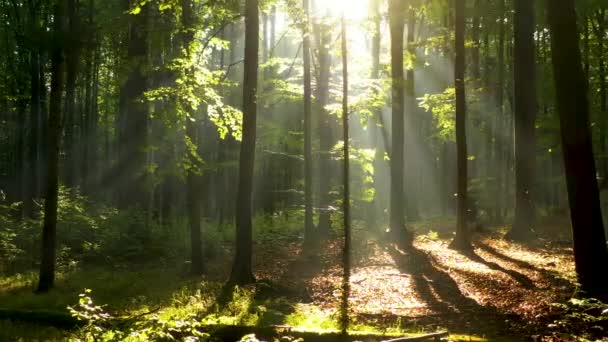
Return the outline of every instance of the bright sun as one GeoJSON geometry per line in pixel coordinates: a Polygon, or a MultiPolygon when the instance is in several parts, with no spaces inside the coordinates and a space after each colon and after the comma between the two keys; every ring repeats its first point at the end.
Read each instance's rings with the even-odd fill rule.
{"type": "Polygon", "coordinates": [[[330,15],[338,17],[344,14],[348,19],[357,20],[365,19],[367,17],[368,13],[369,0],[316,0],[315,4],[318,14],[321,14],[329,12],[330,15]]]}

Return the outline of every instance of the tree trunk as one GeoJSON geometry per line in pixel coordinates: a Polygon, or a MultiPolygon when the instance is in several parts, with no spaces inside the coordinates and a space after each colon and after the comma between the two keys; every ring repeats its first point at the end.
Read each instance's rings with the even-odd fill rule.
{"type": "Polygon", "coordinates": [[[304,169],[305,216],[305,247],[310,250],[315,246],[317,239],[314,233],[313,210],[313,196],[312,192],[313,188],[312,184],[313,180],[312,155],[312,99],[311,76],[311,51],[309,23],[309,17],[310,7],[309,0],[303,0],[303,7],[305,19],[303,34],[303,52],[304,74],[304,169]]]}
{"type": "MultiPolygon", "coordinates": [[[[475,0],[474,7],[474,12],[472,24],[472,40],[474,45],[472,49],[471,58],[472,58],[471,71],[471,76],[475,81],[479,80],[481,75],[480,70],[480,40],[481,22],[480,18],[481,14],[481,0],[475,0]]],[[[489,27],[484,26],[485,31],[489,30],[489,27]]]]}
{"type": "MultiPolygon", "coordinates": [[[[415,221],[420,218],[418,206],[419,199],[417,197],[416,184],[420,181],[417,177],[417,168],[420,168],[420,163],[414,163],[413,161],[419,159],[417,148],[419,140],[419,118],[417,114],[417,107],[415,89],[415,72],[413,65],[406,70],[405,89],[405,99],[404,103],[405,107],[404,122],[406,114],[408,118],[407,123],[409,127],[408,131],[409,135],[408,139],[409,149],[404,147],[405,154],[409,157],[409,162],[405,164],[405,198],[406,216],[409,221],[415,221]]],[[[415,58],[416,50],[414,44],[415,36],[415,32],[416,13],[414,8],[410,7],[407,11],[408,12],[407,31],[407,50],[411,57],[409,58],[415,58]]],[[[405,155],[404,156],[404,164],[405,162],[405,155]]]]}
{"type": "Polygon", "coordinates": [[[536,158],[535,125],[537,108],[536,89],[535,45],[534,41],[535,27],[534,21],[535,19],[534,2],[527,0],[514,0],[514,96],[515,106],[514,111],[515,119],[515,181],[516,189],[514,222],[511,231],[507,234],[507,238],[518,241],[524,241],[530,237],[535,219],[534,197],[535,193],[535,166],[536,158]]]}
{"type": "MultiPolygon", "coordinates": [[[[200,119],[195,118],[195,109],[186,103],[185,106],[188,113],[186,132],[191,148],[196,150],[190,151],[192,163],[198,167],[189,169],[187,177],[187,200],[190,229],[191,255],[191,273],[198,276],[204,272],[201,232],[201,187],[202,183],[200,174],[202,171],[198,162],[199,158],[198,145],[199,147],[197,123],[200,125],[200,119]]],[[[186,60],[190,60],[190,46],[194,38],[195,22],[193,6],[192,0],[181,0],[183,32],[182,35],[182,45],[186,60]]],[[[192,66],[189,71],[190,77],[194,77],[192,66]]]]}
{"type": "Polygon", "coordinates": [[[404,76],[404,63],[403,54],[404,46],[403,42],[404,30],[404,4],[399,0],[389,0],[389,18],[391,41],[391,64],[392,86],[392,129],[391,164],[391,192],[390,215],[390,227],[393,237],[396,241],[407,245],[411,244],[412,236],[406,231],[404,217],[404,114],[405,96],[404,87],[405,83],[404,76]]]}
{"type": "Polygon", "coordinates": [[[466,250],[471,248],[470,241],[470,233],[467,227],[467,217],[468,213],[467,202],[468,183],[467,174],[467,163],[466,120],[465,72],[465,0],[454,0],[455,18],[455,79],[456,101],[456,133],[457,155],[457,222],[456,235],[450,247],[460,250],[466,250]]]}
{"type": "Polygon", "coordinates": [[[605,16],[605,11],[600,8],[596,14],[596,22],[594,26],[595,35],[597,40],[597,54],[598,66],[599,90],[600,112],[598,116],[599,128],[599,150],[600,154],[599,159],[599,171],[606,185],[608,183],[606,180],[608,176],[607,146],[608,126],[608,118],[606,118],[608,106],[608,84],[606,80],[606,75],[605,48],[604,41],[606,33],[605,16]]]}
{"type": "Polygon", "coordinates": [[[496,138],[495,146],[496,164],[495,173],[496,177],[495,196],[495,215],[494,219],[495,223],[501,222],[503,218],[503,208],[505,203],[504,186],[506,169],[505,155],[506,145],[508,142],[504,134],[504,98],[505,60],[505,25],[504,20],[506,12],[505,4],[505,0],[498,0],[499,11],[498,30],[497,68],[497,75],[495,91],[495,102],[498,109],[495,120],[495,140],[496,138]]]}
{"type": "Polygon", "coordinates": [[[243,95],[243,132],[240,152],[239,175],[236,216],[236,253],[230,279],[230,284],[241,285],[255,282],[252,267],[252,199],[256,136],[257,104],[257,95],[259,39],[259,15],[258,0],[246,0],[245,11],[245,49],[243,95]]]}
{"type": "Polygon", "coordinates": [[[64,139],[65,161],[64,169],[65,171],[65,183],[68,188],[75,188],[78,184],[78,169],[77,164],[79,147],[76,138],[76,129],[77,125],[76,110],[76,83],[78,74],[79,58],[79,39],[77,38],[79,29],[77,21],[77,7],[76,0],[68,0],[67,9],[67,13],[69,24],[69,32],[67,36],[66,47],[66,58],[65,113],[65,132],[64,139]]]}
{"type": "MultiPolygon", "coordinates": [[[[148,58],[148,18],[151,4],[143,4],[141,8],[141,12],[135,15],[129,14],[129,38],[127,46],[127,59],[129,63],[128,77],[120,89],[118,127],[118,159],[117,163],[118,179],[117,188],[119,197],[118,202],[119,207],[124,208],[133,207],[146,208],[147,201],[144,169],[146,165],[147,155],[145,149],[147,143],[148,105],[143,97],[147,87],[146,65],[148,58]]],[[[132,0],[125,0],[129,6],[135,2],[132,0]]]]}
{"type": "Polygon", "coordinates": [[[343,263],[343,277],[342,292],[340,325],[343,335],[346,335],[349,325],[349,306],[351,265],[351,230],[350,197],[350,166],[349,161],[350,157],[349,126],[348,91],[349,87],[348,78],[348,56],[347,41],[346,20],[343,15],[341,26],[341,46],[343,70],[343,90],[342,113],[343,137],[344,142],[343,147],[343,155],[344,159],[343,166],[343,208],[344,230],[343,263]]]}
{"type": "MultiPolygon", "coordinates": [[[[38,46],[33,46],[30,51],[30,90],[29,141],[29,147],[27,179],[25,191],[25,196],[23,204],[23,212],[26,217],[33,218],[34,214],[34,200],[39,192],[39,177],[38,172],[40,166],[38,162],[39,144],[39,131],[40,117],[42,114],[40,92],[40,54],[38,46]]],[[[31,34],[37,44],[41,34],[38,22],[38,14],[31,1],[29,2],[30,10],[31,34]]]]}
{"type": "Polygon", "coordinates": [[[557,103],[557,108],[560,118],[561,136],[574,242],[575,266],[581,288],[588,295],[608,301],[608,273],[598,269],[598,265],[608,265],[608,254],[604,232],[592,145],[589,116],[589,105],[586,89],[586,82],[582,66],[574,0],[547,1],[547,13],[551,34],[551,41],[557,103]]]}
{"type": "Polygon", "coordinates": [[[47,192],[45,202],[45,211],[42,235],[42,248],[39,281],[37,289],[38,294],[48,292],[54,285],[55,276],[56,242],[57,215],[58,203],[58,184],[59,152],[61,132],[61,100],[64,87],[64,79],[65,63],[63,55],[64,36],[66,31],[66,23],[65,12],[68,0],[55,0],[53,36],[51,55],[51,89],[49,113],[48,148],[47,192]]]}
{"type": "Polygon", "coordinates": [[[317,106],[319,111],[318,120],[318,127],[320,144],[319,163],[319,205],[320,211],[319,216],[318,231],[321,237],[325,237],[329,236],[331,229],[331,196],[330,196],[332,173],[331,156],[330,154],[333,147],[332,121],[334,118],[329,114],[325,108],[329,103],[331,57],[330,56],[329,47],[331,44],[331,36],[329,32],[330,28],[325,23],[317,24],[318,54],[318,67],[319,69],[317,87],[317,106]]]}

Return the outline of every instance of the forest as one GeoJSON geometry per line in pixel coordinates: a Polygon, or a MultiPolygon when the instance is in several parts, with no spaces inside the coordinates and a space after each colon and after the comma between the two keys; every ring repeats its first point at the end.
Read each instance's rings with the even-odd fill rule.
{"type": "Polygon", "coordinates": [[[608,0],[0,0],[0,341],[608,341],[608,234],[603,221],[608,218],[608,0]]]}

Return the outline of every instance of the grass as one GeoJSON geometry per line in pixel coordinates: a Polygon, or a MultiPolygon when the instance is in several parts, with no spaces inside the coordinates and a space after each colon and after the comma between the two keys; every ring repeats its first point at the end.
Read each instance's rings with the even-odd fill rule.
{"type": "Polygon", "coordinates": [[[67,306],[76,303],[79,294],[86,288],[95,289],[94,296],[99,303],[105,303],[110,311],[124,314],[135,313],[155,307],[168,305],[174,294],[178,294],[185,288],[192,288],[197,281],[186,279],[182,279],[178,272],[168,269],[144,269],[138,270],[131,270],[113,271],[101,269],[92,269],[75,271],[68,273],[59,274],[57,281],[56,288],[47,294],[39,295],[33,293],[37,277],[33,274],[18,275],[2,279],[0,283],[0,301],[2,308],[12,309],[65,311],[67,306]]]}
{"type": "MultiPolygon", "coordinates": [[[[157,309],[160,317],[165,319],[185,317],[194,313],[201,315],[203,324],[239,325],[250,326],[290,325],[294,331],[313,332],[338,332],[337,316],[335,312],[324,310],[312,304],[294,303],[285,297],[265,299],[256,298],[256,291],[254,287],[236,288],[223,305],[218,303],[222,290],[223,283],[191,278],[185,278],[173,269],[144,268],[139,270],[124,270],[112,271],[100,269],[77,270],[59,275],[56,288],[47,294],[34,294],[36,275],[32,273],[26,273],[0,279],[0,301],[2,309],[25,310],[41,310],[66,313],[68,305],[74,305],[85,288],[93,289],[92,296],[97,305],[102,304],[107,311],[118,316],[133,316],[157,309]]],[[[24,340],[59,341],[65,338],[68,333],[57,329],[16,322],[0,321],[0,340],[13,340],[18,337],[24,340]]],[[[371,326],[354,322],[351,327],[353,334],[370,333],[390,335],[397,335],[405,333],[397,327],[381,330],[371,326]]]]}

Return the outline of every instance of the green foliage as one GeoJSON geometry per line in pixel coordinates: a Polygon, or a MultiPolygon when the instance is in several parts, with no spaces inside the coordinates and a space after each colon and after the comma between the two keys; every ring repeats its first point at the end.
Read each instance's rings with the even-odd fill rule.
{"type": "Polygon", "coordinates": [[[14,219],[19,211],[19,203],[10,205],[4,204],[0,201],[0,275],[4,272],[8,271],[9,265],[21,257],[22,257],[25,252],[23,249],[18,247],[16,239],[18,238],[17,232],[20,224],[14,219]]]}
{"type": "Polygon", "coordinates": [[[71,314],[79,320],[85,322],[84,327],[77,331],[70,340],[76,342],[101,341],[107,342],[120,341],[134,342],[139,341],[165,341],[169,340],[192,341],[205,341],[209,338],[208,334],[200,332],[201,325],[193,314],[186,317],[163,319],[157,314],[151,314],[147,318],[139,320],[135,318],[119,320],[106,312],[103,307],[95,304],[90,295],[92,290],[86,289],[84,293],[79,295],[79,301],[77,305],[68,307],[71,314]]]}
{"type": "Polygon", "coordinates": [[[440,139],[446,141],[455,141],[455,88],[452,87],[445,89],[443,93],[435,94],[425,94],[423,97],[419,98],[419,106],[427,112],[432,113],[436,128],[435,136],[440,139]]]}
{"type": "Polygon", "coordinates": [[[581,299],[572,298],[567,303],[557,303],[553,304],[553,308],[556,312],[552,315],[556,318],[547,327],[551,330],[551,335],[578,341],[593,341],[600,340],[607,335],[608,329],[608,305],[598,300],[585,298],[581,299]]]}
{"type": "MultiPolygon", "coordinates": [[[[181,236],[154,221],[149,219],[149,215],[139,208],[121,211],[98,202],[93,202],[80,194],[62,187],[59,191],[58,210],[58,231],[57,262],[59,271],[67,271],[76,267],[81,263],[96,264],[110,264],[114,265],[140,263],[150,261],[165,262],[176,258],[181,250],[181,236]]],[[[38,212],[36,219],[19,220],[17,214],[20,203],[0,206],[0,273],[12,273],[33,267],[39,259],[39,249],[40,229],[43,223],[42,204],[37,208],[38,212]]]]}
{"type": "MultiPolygon", "coordinates": [[[[443,141],[455,141],[455,108],[456,92],[454,87],[450,87],[445,89],[442,93],[434,94],[426,94],[418,99],[419,103],[419,107],[432,114],[435,124],[435,131],[433,136],[443,141]]],[[[483,92],[483,88],[467,89],[467,105],[472,107],[479,102],[483,92]]]]}

